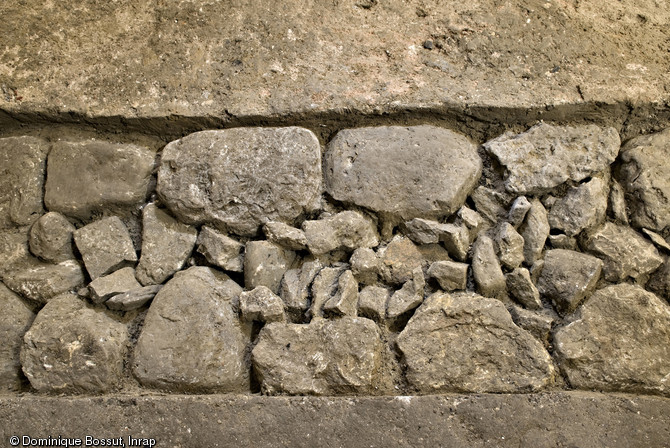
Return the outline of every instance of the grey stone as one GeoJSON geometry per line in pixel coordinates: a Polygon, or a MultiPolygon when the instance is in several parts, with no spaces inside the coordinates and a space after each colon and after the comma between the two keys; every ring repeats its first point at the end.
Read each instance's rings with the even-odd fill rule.
{"type": "Polygon", "coordinates": [[[468,293],[436,293],[427,299],[410,320],[397,339],[397,345],[407,365],[407,379],[411,387],[419,393],[474,392],[514,393],[536,391],[543,389],[553,381],[554,371],[549,355],[542,345],[527,332],[517,327],[505,307],[500,301],[468,293]]]}
{"type": "Polygon", "coordinates": [[[474,279],[479,293],[487,297],[502,298],[506,295],[506,280],[495,252],[493,240],[486,235],[480,235],[475,243],[473,248],[472,267],[474,279]]]}
{"type": "Polygon", "coordinates": [[[23,382],[21,373],[20,352],[24,335],[32,323],[35,315],[28,305],[17,295],[0,282],[0,308],[2,312],[0,316],[0,350],[0,394],[18,391],[22,390],[23,382]]]}
{"type": "Polygon", "coordinates": [[[447,291],[460,290],[465,290],[467,283],[467,274],[469,265],[465,263],[461,263],[450,261],[438,261],[431,264],[427,272],[428,277],[435,279],[443,290],[447,291]]]}
{"type": "Polygon", "coordinates": [[[155,158],[154,152],[147,148],[131,144],[119,144],[93,140],[81,142],[55,142],[49,156],[44,201],[48,211],[55,211],[84,220],[90,220],[93,216],[103,212],[121,214],[138,209],[146,200],[150,192],[155,158]]]}
{"type": "Polygon", "coordinates": [[[609,211],[616,223],[626,225],[628,224],[628,216],[625,197],[625,192],[621,184],[614,179],[611,179],[611,182],[609,198],[609,211]]]}
{"type": "Polygon", "coordinates": [[[327,146],[325,158],[325,182],[327,192],[336,200],[351,203],[406,220],[416,217],[433,219],[450,215],[461,206],[481,175],[482,163],[475,145],[465,137],[448,130],[431,126],[395,127],[397,126],[350,129],[340,131],[327,146]]]}
{"type": "Polygon", "coordinates": [[[381,276],[385,283],[397,285],[405,283],[412,278],[412,272],[418,267],[423,267],[426,261],[423,255],[417,246],[412,241],[405,237],[397,236],[385,247],[380,249],[377,253],[381,263],[382,274],[381,276]]]}
{"type": "Polygon", "coordinates": [[[157,192],[167,206],[181,221],[192,224],[206,223],[225,231],[244,236],[253,236],[257,234],[260,226],[269,221],[280,221],[293,224],[303,215],[317,209],[321,191],[321,148],[316,136],[309,130],[297,127],[271,128],[240,128],[197,132],[170,143],[163,150],[158,176],[157,192]]]}
{"type": "Polygon", "coordinates": [[[43,205],[43,188],[46,170],[46,161],[50,146],[46,141],[34,137],[23,136],[19,137],[9,137],[0,139],[0,229],[29,225],[35,221],[44,212],[43,205]]]}
{"type": "Polygon", "coordinates": [[[458,219],[468,228],[470,235],[470,241],[474,241],[478,235],[480,231],[484,230],[486,226],[484,218],[477,212],[473,210],[466,206],[462,206],[457,213],[458,219]]]}
{"type": "Polygon", "coordinates": [[[521,308],[516,306],[512,306],[509,311],[516,325],[525,330],[542,342],[545,346],[549,346],[550,336],[553,324],[556,320],[556,318],[546,311],[533,311],[521,308]]]}
{"type": "Polygon", "coordinates": [[[193,250],[198,234],[195,228],[178,221],[152,203],[144,207],[142,217],[143,226],[142,239],[142,248],[140,260],[136,270],[137,279],[145,286],[152,284],[161,284],[175,273],[181,269],[193,250]]]}
{"type": "Polygon", "coordinates": [[[273,323],[265,326],[260,332],[257,344],[252,351],[253,366],[259,377],[262,392],[271,395],[282,394],[299,395],[380,394],[388,391],[388,377],[383,365],[384,358],[382,354],[384,349],[378,327],[373,321],[363,318],[344,317],[336,320],[320,320],[306,325],[273,323]]]}
{"type": "Polygon", "coordinates": [[[645,287],[650,291],[663,298],[670,303],[670,259],[666,256],[662,265],[655,271],[651,275],[645,287]]]}
{"type": "Polygon", "coordinates": [[[353,211],[345,211],[324,219],[304,221],[302,226],[305,233],[309,250],[314,254],[322,254],[339,249],[344,249],[352,251],[360,247],[376,247],[379,243],[379,237],[374,222],[360,213],[353,211]]]}
{"type": "Polygon", "coordinates": [[[94,222],[74,231],[74,240],[83,259],[86,268],[92,280],[126,266],[133,266],[137,260],[137,256],[127,229],[123,223],[118,217],[114,216],[94,222]]]}
{"type": "Polygon", "coordinates": [[[561,368],[565,373],[572,387],[580,389],[648,393],[670,395],[668,380],[670,373],[670,308],[653,294],[638,286],[620,284],[607,287],[598,291],[582,306],[578,319],[557,331],[554,338],[555,346],[561,368]]]}
{"type": "Polygon", "coordinates": [[[540,259],[541,260],[538,260],[531,266],[530,271],[531,279],[536,285],[538,281],[544,266],[544,260],[540,259]]]}
{"type": "Polygon", "coordinates": [[[419,267],[412,272],[412,279],[408,281],[398,290],[393,293],[389,299],[387,305],[387,312],[386,314],[389,319],[395,319],[404,314],[418,307],[423,302],[424,298],[425,279],[421,268],[419,267]]]}
{"type": "Polygon", "coordinates": [[[63,293],[76,290],[84,284],[85,280],[83,270],[78,262],[70,260],[55,264],[44,263],[34,258],[28,258],[23,260],[11,269],[3,273],[1,279],[7,287],[26,298],[42,303],[46,303],[51,299],[63,293]]]}
{"type": "Polygon", "coordinates": [[[57,263],[75,258],[73,251],[73,234],[75,227],[61,214],[54,212],[50,212],[41,216],[31,227],[29,237],[30,251],[36,256],[48,262],[57,263]]]}
{"type": "Polygon", "coordinates": [[[243,291],[239,297],[239,309],[242,320],[263,322],[267,323],[272,322],[286,322],[286,317],[284,311],[284,306],[281,298],[275,294],[268,288],[264,286],[259,286],[251,291],[243,291]]]}
{"type": "Polygon", "coordinates": [[[637,227],[644,227],[654,230],[660,231],[670,224],[670,181],[667,174],[670,169],[670,162],[667,157],[670,146],[670,128],[658,133],[637,137],[627,142],[621,149],[621,163],[615,173],[616,177],[621,183],[626,193],[631,214],[630,218],[633,225],[637,227]]]}
{"type": "Polygon", "coordinates": [[[244,261],[244,279],[246,289],[253,289],[258,286],[267,286],[273,293],[278,294],[282,278],[285,272],[291,268],[296,256],[295,252],[287,250],[281,247],[267,241],[251,241],[246,244],[246,251],[244,261]]]}
{"type": "Polygon", "coordinates": [[[93,303],[102,303],[114,296],[138,289],[142,287],[136,279],[134,269],[130,267],[126,267],[108,275],[99,277],[94,280],[89,284],[88,288],[90,292],[90,296],[93,303]]]}
{"type": "Polygon", "coordinates": [[[188,392],[249,392],[250,365],[245,354],[251,341],[251,327],[238,319],[234,306],[243,289],[224,274],[205,267],[192,267],[176,274],[160,291],[155,297],[146,316],[134,353],[133,372],[142,385],[166,390],[188,392]]]}
{"type": "Polygon", "coordinates": [[[564,234],[551,235],[551,233],[548,238],[551,246],[556,249],[577,250],[577,240],[575,237],[571,237],[564,234]]]}
{"type": "Polygon", "coordinates": [[[606,169],[615,159],[619,151],[620,137],[614,128],[600,128],[594,125],[580,126],[557,126],[541,123],[520,134],[516,135],[507,133],[484,144],[485,149],[496,157],[506,169],[505,186],[508,191],[520,194],[534,194],[546,192],[570,179],[577,182],[595,173],[606,169]]]}
{"type": "Polygon", "coordinates": [[[492,223],[495,223],[506,216],[506,201],[504,196],[500,193],[494,190],[484,186],[479,186],[472,192],[471,197],[475,205],[477,211],[492,223]]]}
{"type": "Polygon", "coordinates": [[[515,199],[510,208],[508,213],[507,218],[510,224],[517,228],[522,224],[527,213],[531,209],[531,204],[525,196],[520,196],[515,199]]]}
{"type": "Polygon", "coordinates": [[[450,256],[455,258],[460,261],[466,261],[472,237],[472,233],[470,230],[465,224],[461,223],[460,225],[450,224],[444,224],[441,239],[450,256]]]}
{"type": "Polygon", "coordinates": [[[25,260],[34,260],[34,257],[30,254],[29,247],[29,237],[26,227],[21,228],[17,228],[0,231],[0,279],[5,276],[9,272],[17,270],[17,266],[25,262],[25,260]]]}
{"type": "Polygon", "coordinates": [[[526,265],[531,266],[541,257],[546,240],[550,233],[550,226],[548,222],[547,214],[546,210],[542,204],[538,199],[531,200],[531,207],[527,214],[524,222],[520,227],[520,233],[524,239],[524,256],[526,265]]]}
{"type": "Polygon", "coordinates": [[[36,391],[55,393],[102,393],[111,391],[120,387],[123,373],[123,366],[129,340],[127,329],[125,325],[116,321],[100,310],[91,308],[82,300],[71,294],[65,294],[49,302],[37,315],[31,327],[25,335],[21,356],[23,371],[36,391]]]}
{"type": "Polygon", "coordinates": [[[338,280],[340,276],[346,269],[346,265],[338,265],[336,266],[326,267],[319,271],[312,283],[311,289],[312,291],[312,299],[307,317],[312,320],[324,318],[323,307],[337,292],[339,284],[338,280]]]}
{"type": "Polygon", "coordinates": [[[358,281],[364,284],[375,284],[381,271],[381,262],[376,253],[372,249],[366,248],[357,248],[352,254],[349,261],[351,265],[351,270],[358,281]]]}
{"type": "Polygon", "coordinates": [[[625,226],[621,226],[608,222],[589,237],[584,246],[587,250],[603,260],[603,274],[606,280],[616,282],[624,280],[628,277],[637,278],[641,275],[653,272],[663,261],[654,245],[645,239],[631,228],[625,226]]]}
{"type": "Polygon", "coordinates": [[[594,178],[588,182],[572,188],[567,192],[566,196],[556,201],[551,208],[548,214],[548,220],[551,228],[560,230],[569,236],[575,236],[583,230],[590,230],[602,224],[605,220],[608,200],[609,187],[606,181],[599,178],[594,178]]]}
{"type": "Polygon", "coordinates": [[[105,302],[105,304],[109,309],[119,311],[130,311],[140,308],[153,299],[158,292],[162,289],[162,285],[151,285],[132,290],[112,297],[105,302]]]}
{"type": "Polygon", "coordinates": [[[542,309],[542,303],[540,299],[540,294],[533,282],[529,271],[525,268],[520,267],[505,275],[508,292],[521,304],[526,308],[535,310],[542,309]]]}
{"type": "Polygon", "coordinates": [[[391,292],[385,287],[369,285],[364,287],[359,293],[358,304],[358,314],[364,317],[367,317],[379,322],[383,321],[386,316],[386,306],[391,292]]]}
{"type": "Polygon", "coordinates": [[[544,261],[544,266],[538,282],[538,288],[541,294],[552,301],[559,312],[563,315],[573,312],[580,304],[586,298],[593,292],[600,277],[603,265],[602,261],[590,255],[568,250],[555,249],[547,251],[544,261]]]}
{"type": "Polygon", "coordinates": [[[291,250],[302,250],[307,248],[307,240],[304,231],[280,222],[268,222],[263,226],[264,232],[268,240],[291,250]]]}
{"type": "Polygon", "coordinates": [[[646,234],[653,243],[657,246],[667,251],[670,251],[670,244],[660,235],[654,232],[644,228],[642,230],[644,234],[646,234]]]}
{"type": "Polygon", "coordinates": [[[197,251],[205,256],[206,260],[224,270],[235,272],[243,272],[244,260],[244,244],[224,234],[213,228],[207,226],[203,226],[197,238],[197,251]]]}
{"type": "Polygon", "coordinates": [[[512,269],[517,268],[524,260],[524,239],[509,222],[503,222],[499,227],[495,235],[495,245],[496,251],[503,266],[512,269]]]}
{"type": "Polygon", "coordinates": [[[309,296],[310,288],[315,277],[323,267],[319,260],[306,262],[300,268],[287,270],[282,279],[280,287],[280,296],[284,302],[284,306],[288,314],[294,321],[301,322],[304,317],[304,313],[309,309],[310,301],[309,296]]]}
{"type": "Polygon", "coordinates": [[[339,276],[337,292],[324,304],[323,308],[324,316],[331,317],[347,316],[356,317],[357,313],[358,297],[358,284],[351,270],[346,270],[339,276]]]}
{"type": "Polygon", "coordinates": [[[406,235],[414,242],[418,244],[431,244],[440,242],[442,236],[445,232],[445,224],[443,224],[433,220],[429,220],[421,218],[415,218],[405,223],[406,235]]]}

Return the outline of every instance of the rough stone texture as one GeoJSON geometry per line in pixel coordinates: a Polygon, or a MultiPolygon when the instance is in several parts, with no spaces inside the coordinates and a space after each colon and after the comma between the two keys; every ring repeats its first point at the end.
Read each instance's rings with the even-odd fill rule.
{"type": "Polygon", "coordinates": [[[485,227],[484,218],[477,212],[473,210],[466,206],[462,206],[457,213],[458,220],[468,228],[470,235],[470,240],[474,241],[478,235],[485,227]]]}
{"type": "Polygon", "coordinates": [[[361,394],[378,394],[387,392],[388,382],[387,373],[384,369],[382,351],[384,350],[377,325],[373,321],[363,318],[344,317],[336,320],[320,320],[307,325],[273,323],[265,326],[259,335],[258,342],[252,352],[253,366],[259,377],[262,391],[267,394],[316,395],[361,394]]]}
{"type": "Polygon", "coordinates": [[[507,213],[505,209],[505,199],[501,193],[490,188],[488,188],[482,185],[475,189],[471,196],[472,199],[478,212],[488,219],[489,222],[494,223],[505,217],[507,213]]]}
{"type": "Polygon", "coordinates": [[[575,236],[583,230],[593,229],[604,222],[608,203],[609,187],[605,180],[598,178],[593,178],[592,180],[569,190],[565,197],[560,199],[552,206],[547,218],[552,229],[559,229],[569,236],[575,236]]]}
{"type": "Polygon", "coordinates": [[[326,267],[320,270],[314,279],[311,286],[312,296],[310,307],[307,317],[313,320],[324,318],[323,308],[324,304],[328,302],[337,292],[339,284],[338,280],[340,275],[346,270],[346,265],[339,264],[335,266],[326,267]]]}
{"type": "Polygon", "coordinates": [[[441,236],[441,240],[450,255],[460,261],[466,261],[470,246],[472,235],[472,233],[465,223],[460,225],[448,224],[443,225],[443,232],[441,236]]]}
{"type": "Polygon", "coordinates": [[[398,338],[397,343],[407,365],[407,378],[411,387],[420,393],[469,392],[529,392],[543,389],[553,381],[554,371],[550,357],[540,342],[514,324],[510,315],[500,301],[466,293],[447,294],[437,293],[427,299],[424,305],[418,309],[398,338]]]}
{"type": "Polygon", "coordinates": [[[556,126],[540,123],[524,133],[516,135],[508,133],[484,144],[487,151],[493,154],[506,169],[505,187],[508,191],[519,194],[536,194],[545,192],[569,180],[580,181],[596,172],[606,169],[615,159],[619,151],[620,139],[615,128],[600,128],[594,125],[574,127],[570,126],[556,126]]]}
{"type": "Polygon", "coordinates": [[[291,250],[302,250],[307,248],[307,240],[304,231],[280,222],[268,222],[263,227],[264,232],[268,240],[291,250]]]}
{"type": "Polygon", "coordinates": [[[43,188],[46,169],[46,160],[50,147],[46,141],[33,137],[23,136],[21,137],[10,137],[0,139],[0,229],[28,225],[34,222],[43,212],[43,188]]]}
{"type": "Polygon", "coordinates": [[[582,306],[580,315],[577,320],[558,330],[555,336],[555,344],[561,368],[566,374],[571,385],[576,388],[670,395],[668,380],[670,376],[670,308],[653,294],[646,291],[640,287],[627,284],[608,286],[598,291],[582,306]]]}
{"type": "Polygon", "coordinates": [[[135,270],[130,267],[126,267],[106,276],[99,277],[90,283],[88,287],[89,288],[91,300],[95,303],[101,303],[114,296],[138,289],[142,287],[135,278],[135,270]]]}
{"type": "Polygon", "coordinates": [[[78,262],[71,260],[62,262],[58,264],[47,264],[33,258],[29,258],[22,261],[7,271],[0,274],[1,279],[7,287],[26,298],[42,303],[46,303],[54,297],[66,292],[75,290],[84,285],[85,280],[83,270],[78,262]]]}
{"type": "Polygon", "coordinates": [[[525,268],[520,267],[515,269],[511,272],[505,275],[507,290],[516,300],[526,308],[531,309],[542,309],[542,303],[540,299],[540,294],[533,282],[529,271],[525,268]]]}
{"type": "Polygon", "coordinates": [[[495,244],[496,252],[502,265],[510,269],[518,268],[524,260],[524,239],[510,223],[504,222],[500,226],[495,235],[495,244]]]}
{"type": "Polygon", "coordinates": [[[513,306],[508,309],[516,325],[530,333],[539,340],[546,346],[549,346],[550,335],[552,328],[552,326],[556,319],[550,312],[545,311],[533,311],[524,309],[516,306],[513,306]]]}
{"type": "Polygon", "coordinates": [[[370,318],[376,321],[382,321],[386,316],[386,306],[390,295],[390,291],[384,287],[369,285],[371,286],[366,286],[359,292],[358,303],[358,314],[364,317],[370,318]]]}
{"type": "Polygon", "coordinates": [[[151,285],[129,291],[115,296],[106,301],[105,304],[110,310],[129,311],[140,308],[153,299],[156,294],[162,289],[162,285],[151,285]]]}
{"type": "Polygon", "coordinates": [[[508,214],[507,218],[510,224],[512,224],[516,228],[521,225],[527,213],[531,209],[531,204],[525,196],[520,196],[515,199],[510,208],[508,214]]]}
{"type": "Polygon", "coordinates": [[[614,219],[617,224],[628,225],[628,214],[627,210],[624,190],[620,183],[613,179],[611,179],[608,209],[610,214],[614,219]]]}
{"type": "Polygon", "coordinates": [[[74,231],[74,240],[81,255],[89,275],[93,280],[100,276],[110,273],[122,267],[132,265],[137,261],[137,256],[131,239],[127,229],[123,223],[118,217],[114,216],[94,222],[74,231]]]}
{"type": "Polygon", "coordinates": [[[663,260],[654,245],[630,228],[608,222],[588,239],[584,248],[603,260],[603,276],[609,281],[615,282],[624,280],[628,277],[637,278],[641,275],[650,273],[660,266],[663,260]]]}
{"type": "Polygon", "coordinates": [[[239,128],[197,132],[168,144],[163,151],[161,165],[159,169],[157,191],[167,206],[180,220],[192,224],[206,223],[240,235],[256,236],[261,224],[270,221],[280,221],[292,223],[306,212],[316,209],[321,189],[321,148],[316,136],[309,130],[296,127],[279,128],[239,128]]]}
{"type": "Polygon", "coordinates": [[[249,366],[245,353],[251,340],[251,327],[240,322],[233,307],[243,289],[225,275],[204,267],[192,267],[175,275],[155,297],[149,309],[134,352],[133,373],[144,386],[174,391],[193,392],[249,392],[249,366]]]}
{"type": "Polygon", "coordinates": [[[29,306],[17,295],[0,282],[0,308],[2,312],[0,316],[0,340],[4,342],[0,346],[0,394],[22,390],[24,381],[21,373],[20,352],[24,335],[31,325],[35,315],[29,306]]]}
{"type": "Polygon", "coordinates": [[[197,238],[197,251],[206,257],[207,261],[225,270],[235,272],[242,272],[244,260],[244,244],[208,226],[203,226],[197,238]]]}
{"type": "Polygon", "coordinates": [[[49,302],[37,315],[30,329],[25,335],[21,356],[23,371],[33,387],[38,391],[54,393],[101,393],[116,389],[119,385],[122,377],[124,360],[129,340],[126,326],[112,319],[101,310],[90,308],[82,300],[71,294],[65,294],[49,302]]]}
{"type": "Polygon", "coordinates": [[[481,235],[474,244],[472,260],[472,267],[474,279],[477,286],[477,290],[483,295],[487,297],[503,297],[506,293],[506,280],[495,252],[493,240],[487,236],[481,235]]]}
{"type": "Polygon", "coordinates": [[[48,262],[57,263],[75,258],[73,251],[73,234],[75,227],[61,214],[54,212],[50,212],[41,216],[31,227],[29,237],[30,250],[32,254],[48,262]]]}
{"type": "Polygon", "coordinates": [[[312,282],[316,276],[323,267],[319,261],[310,261],[303,264],[301,268],[287,270],[283,277],[280,286],[280,296],[284,303],[285,308],[290,317],[296,321],[301,321],[310,304],[309,293],[312,282]]]}
{"type": "Polygon", "coordinates": [[[550,244],[553,248],[558,249],[577,250],[578,248],[577,239],[574,237],[570,237],[564,234],[552,235],[550,234],[548,238],[550,244]]]}
{"type": "Polygon", "coordinates": [[[398,290],[391,295],[387,304],[387,312],[386,314],[389,319],[395,319],[404,314],[418,307],[423,302],[424,298],[425,279],[421,268],[419,267],[412,272],[412,279],[408,281],[398,290]]]}
{"type": "Polygon", "coordinates": [[[142,235],[142,248],[140,260],[136,270],[137,279],[145,286],[152,284],[161,284],[176,272],[180,270],[192,252],[198,235],[197,230],[193,227],[182,223],[178,221],[152,203],[144,207],[142,217],[143,228],[142,235]]]}
{"type": "Polygon", "coordinates": [[[520,233],[524,239],[524,256],[526,265],[531,266],[540,258],[547,238],[550,232],[550,227],[547,216],[547,211],[538,199],[531,200],[531,207],[527,214],[524,222],[519,229],[520,233]]]}
{"type": "Polygon", "coordinates": [[[413,271],[418,267],[427,267],[432,262],[449,259],[447,253],[437,245],[432,245],[416,246],[410,239],[400,236],[396,236],[386,247],[382,248],[378,251],[381,267],[381,278],[387,283],[395,285],[402,284],[413,278],[413,271]]]}
{"type": "Polygon", "coordinates": [[[428,277],[435,279],[443,290],[447,291],[460,290],[465,290],[467,282],[467,274],[469,265],[465,263],[461,263],[450,261],[438,261],[431,264],[427,272],[428,277]]]}
{"type": "Polygon", "coordinates": [[[656,246],[670,252],[670,244],[660,235],[647,229],[642,228],[642,231],[656,246]]]}
{"type": "Polygon", "coordinates": [[[120,144],[94,140],[80,142],[55,142],[49,154],[44,202],[48,210],[85,220],[89,220],[102,211],[123,214],[128,211],[137,209],[146,199],[150,191],[155,155],[153,151],[147,148],[131,144],[120,144]]]}
{"type": "Polygon", "coordinates": [[[668,257],[665,257],[662,265],[651,275],[646,287],[650,291],[665,299],[670,303],[670,262],[668,257]]]}
{"type": "Polygon", "coordinates": [[[621,148],[621,163],[616,172],[617,177],[627,194],[628,204],[631,211],[631,223],[637,227],[645,227],[655,230],[661,230],[670,224],[670,182],[667,175],[670,165],[668,154],[670,150],[670,128],[655,134],[640,136],[629,141],[621,148]]]}
{"type": "Polygon", "coordinates": [[[445,129],[431,126],[396,127],[397,126],[350,129],[340,131],[327,146],[324,165],[326,190],[336,200],[351,203],[407,220],[415,217],[434,218],[451,215],[461,206],[481,175],[482,163],[474,144],[464,136],[445,129]]]}
{"type": "Polygon", "coordinates": [[[245,288],[252,289],[258,286],[267,286],[273,293],[278,294],[282,278],[285,272],[291,268],[296,256],[295,252],[287,250],[281,247],[267,241],[250,241],[246,246],[246,251],[244,261],[244,274],[245,288]]]}
{"type": "Polygon", "coordinates": [[[375,224],[370,219],[355,211],[345,211],[324,219],[303,221],[303,227],[310,252],[317,255],[333,251],[337,249],[345,249],[352,251],[360,247],[376,247],[379,243],[379,238],[375,224]]]}
{"type": "Polygon", "coordinates": [[[552,301],[559,312],[565,314],[573,312],[585,298],[593,292],[600,277],[603,265],[602,261],[590,255],[569,250],[553,249],[546,252],[544,266],[538,282],[538,288],[542,295],[552,301]]]}
{"type": "Polygon", "coordinates": [[[331,317],[346,316],[356,317],[357,313],[358,297],[358,284],[351,270],[346,270],[339,276],[337,292],[324,304],[323,309],[324,315],[331,317]]]}
{"type": "Polygon", "coordinates": [[[351,265],[352,272],[358,281],[365,284],[375,284],[381,271],[381,262],[378,256],[372,249],[366,248],[357,248],[352,254],[349,261],[351,265]]]}
{"type": "Polygon", "coordinates": [[[437,222],[437,221],[420,218],[415,218],[406,222],[405,221],[406,234],[412,241],[418,244],[432,244],[440,242],[442,235],[446,233],[448,225],[437,222]]]}
{"type": "Polygon", "coordinates": [[[283,302],[280,297],[275,294],[268,288],[264,286],[260,286],[250,291],[243,291],[239,297],[239,308],[241,318],[246,321],[271,322],[282,322],[286,321],[283,302]]]}

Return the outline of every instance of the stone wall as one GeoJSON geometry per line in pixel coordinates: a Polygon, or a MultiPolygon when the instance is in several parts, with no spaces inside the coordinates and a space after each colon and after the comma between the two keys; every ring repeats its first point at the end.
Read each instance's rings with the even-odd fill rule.
{"type": "Polygon", "coordinates": [[[4,393],[91,394],[153,390],[176,393],[252,393],[296,395],[394,395],[448,393],[521,393],[562,389],[576,389],[670,395],[670,180],[670,130],[621,141],[617,129],[593,125],[565,126],[540,123],[521,133],[508,133],[483,142],[445,128],[426,125],[344,128],[324,142],[302,127],[245,127],[197,132],[171,142],[158,151],[141,142],[14,136],[0,139],[0,292],[1,308],[0,391],[4,393]]]}

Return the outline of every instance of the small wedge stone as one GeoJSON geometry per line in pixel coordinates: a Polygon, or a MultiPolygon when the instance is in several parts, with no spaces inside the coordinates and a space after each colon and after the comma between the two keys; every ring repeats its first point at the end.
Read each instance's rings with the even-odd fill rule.
{"type": "Polygon", "coordinates": [[[465,290],[467,282],[467,273],[469,266],[468,264],[449,261],[438,261],[433,263],[432,263],[427,272],[429,278],[433,278],[437,281],[442,289],[446,291],[461,290],[465,290]]]}

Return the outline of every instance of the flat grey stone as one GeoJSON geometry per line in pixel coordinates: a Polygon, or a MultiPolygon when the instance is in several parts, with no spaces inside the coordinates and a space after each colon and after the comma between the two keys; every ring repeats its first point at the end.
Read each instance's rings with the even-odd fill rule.
{"type": "Polygon", "coordinates": [[[324,219],[304,221],[302,227],[305,233],[308,247],[311,253],[318,255],[340,249],[352,251],[360,247],[375,247],[380,243],[376,225],[372,220],[355,211],[345,211],[324,219]]]}
{"type": "Polygon", "coordinates": [[[207,261],[227,271],[238,272],[243,272],[244,260],[244,244],[232,238],[213,228],[207,226],[203,226],[197,238],[197,251],[203,255],[207,261]]]}
{"type": "Polygon", "coordinates": [[[620,139],[615,128],[600,128],[594,125],[580,126],[557,126],[540,123],[523,133],[516,135],[507,133],[484,144],[485,149],[496,157],[506,169],[505,186],[508,191],[519,194],[536,194],[545,192],[569,180],[580,181],[596,172],[606,169],[615,159],[619,151],[620,139]]]}
{"type": "Polygon", "coordinates": [[[73,251],[73,234],[75,227],[61,214],[54,212],[48,212],[40,217],[31,227],[29,237],[30,250],[35,256],[48,262],[57,263],[75,258],[73,251]]]}
{"type": "Polygon", "coordinates": [[[24,335],[31,325],[35,315],[29,306],[16,294],[0,283],[0,308],[2,312],[0,316],[0,336],[3,342],[0,346],[0,394],[19,391],[23,388],[24,381],[21,374],[20,352],[23,342],[24,335]]]}
{"type": "Polygon", "coordinates": [[[469,265],[465,263],[460,263],[446,260],[444,261],[438,261],[431,264],[427,272],[428,277],[435,279],[443,290],[449,292],[455,290],[465,290],[467,283],[467,274],[469,265]]]}
{"type": "Polygon", "coordinates": [[[386,317],[386,306],[391,292],[385,287],[369,285],[364,287],[359,293],[358,300],[358,314],[361,316],[370,318],[378,322],[383,321],[386,317]]]}
{"type": "Polygon", "coordinates": [[[356,317],[357,313],[358,299],[358,284],[351,270],[346,270],[338,277],[338,283],[337,292],[324,304],[323,309],[324,315],[328,317],[336,317],[345,316],[356,317]]]}
{"type": "Polygon", "coordinates": [[[162,289],[163,285],[151,285],[132,290],[112,297],[105,302],[105,304],[109,309],[119,311],[129,311],[140,308],[153,299],[156,294],[162,289]]]}
{"type": "Polygon", "coordinates": [[[482,163],[474,144],[465,137],[446,129],[423,125],[408,127],[373,127],[341,130],[328,145],[325,157],[325,183],[327,192],[336,200],[351,203],[406,220],[417,217],[434,219],[452,214],[461,206],[481,175],[482,163]]]}
{"type": "Polygon", "coordinates": [[[421,268],[419,267],[412,272],[412,279],[408,281],[398,290],[393,293],[390,297],[387,304],[386,316],[390,319],[395,319],[404,314],[418,307],[423,302],[424,298],[425,279],[421,268]]]}
{"type": "Polygon", "coordinates": [[[321,191],[321,148],[316,136],[309,130],[297,127],[278,128],[238,128],[197,132],[168,144],[163,151],[158,176],[157,192],[167,206],[181,221],[191,224],[209,224],[219,229],[246,236],[256,236],[261,225],[269,221],[280,221],[293,224],[303,215],[317,209],[321,191]]]}
{"type": "Polygon", "coordinates": [[[280,296],[284,302],[284,306],[290,318],[297,322],[301,322],[305,316],[305,312],[309,309],[310,303],[309,295],[312,282],[323,266],[318,260],[305,262],[300,268],[287,270],[282,279],[280,286],[280,296]]]}
{"type": "Polygon", "coordinates": [[[135,271],[132,267],[126,267],[105,276],[98,277],[90,283],[88,287],[91,299],[95,303],[102,303],[111,297],[141,288],[143,286],[136,280],[135,271]]]}
{"type": "Polygon", "coordinates": [[[547,216],[547,212],[542,203],[537,199],[531,200],[531,207],[526,216],[524,223],[520,226],[519,231],[524,239],[524,261],[527,266],[531,266],[541,257],[546,240],[550,233],[550,227],[547,216]]]}
{"type": "Polygon", "coordinates": [[[84,285],[85,280],[82,268],[78,262],[70,260],[55,264],[45,263],[33,258],[27,258],[20,261],[9,270],[1,273],[1,279],[7,287],[24,297],[40,303],[45,303],[62,293],[74,291],[84,285]]]}
{"type": "Polygon", "coordinates": [[[524,260],[524,239],[511,224],[507,222],[502,222],[494,236],[495,247],[500,261],[505,268],[513,269],[519,267],[524,260]]]}
{"type": "Polygon", "coordinates": [[[152,284],[161,284],[176,272],[180,270],[192,252],[198,235],[197,230],[193,227],[178,221],[152,203],[144,207],[142,215],[143,230],[142,235],[142,247],[141,256],[136,269],[137,279],[145,286],[152,284]]]}
{"type": "Polygon", "coordinates": [[[542,303],[540,299],[540,293],[532,280],[530,272],[526,268],[518,267],[511,272],[505,275],[507,290],[510,294],[515,299],[526,308],[536,310],[542,309],[542,303]]]}
{"type": "Polygon", "coordinates": [[[251,241],[246,244],[246,249],[244,261],[244,279],[246,289],[253,289],[259,286],[267,286],[273,293],[278,294],[282,278],[285,272],[291,268],[296,256],[295,252],[287,250],[282,247],[267,241],[251,241]]]}
{"type": "Polygon", "coordinates": [[[241,319],[249,322],[253,321],[269,323],[270,322],[286,322],[286,317],[284,311],[284,306],[281,298],[264,286],[259,286],[251,291],[243,291],[239,297],[239,307],[241,319]]]}
{"type": "Polygon", "coordinates": [[[96,221],[73,232],[74,240],[83,259],[86,268],[92,280],[126,266],[133,266],[138,259],[131,239],[127,229],[118,217],[114,216],[96,221]]]}
{"type": "Polygon", "coordinates": [[[502,298],[506,296],[506,280],[495,252],[493,240],[489,237],[481,234],[473,246],[472,267],[474,280],[479,293],[487,297],[502,298]]]}
{"type": "Polygon", "coordinates": [[[603,179],[594,178],[588,182],[572,188],[567,192],[566,196],[556,201],[548,214],[548,221],[551,228],[560,230],[569,236],[574,236],[584,230],[594,229],[605,221],[609,192],[609,185],[603,179]]]}
{"type": "Polygon", "coordinates": [[[154,152],[147,148],[131,144],[120,144],[94,140],[81,142],[55,142],[49,154],[44,202],[48,211],[55,211],[84,220],[89,220],[95,215],[102,212],[110,212],[123,215],[130,211],[137,210],[146,200],[150,192],[155,156],[154,152]]]}
{"type": "Polygon", "coordinates": [[[303,250],[307,248],[307,240],[304,231],[280,222],[268,222],[263,227],[264,232],[268,240],[291,250],[303,250]]]}
{"type": "Polygon", "coordinates": [[[97,394],[111,391],[120,387],[123,373],[123,367],[129,341],[128,331],[125,325],[114,320],[103,311],[89,307],[84,301],[71,294],[65,294],[51,301],[40,310],[31,327],[25,335],[21,356],[23,371],[33,387],[39,392],[60,393],[80,393],[97,394]]]}

